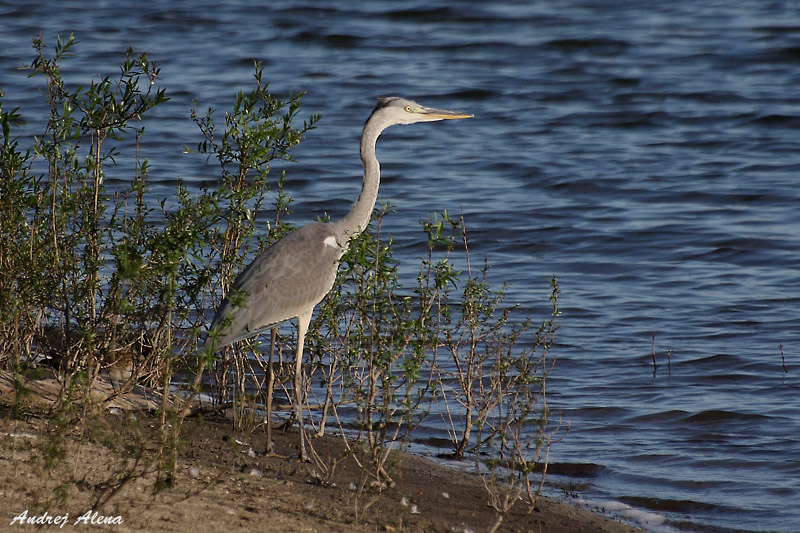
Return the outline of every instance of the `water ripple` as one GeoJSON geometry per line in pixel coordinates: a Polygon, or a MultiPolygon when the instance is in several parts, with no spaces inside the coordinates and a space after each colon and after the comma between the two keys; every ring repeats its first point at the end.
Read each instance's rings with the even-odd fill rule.
{"type": "MultiPolygon", "coordinates": [[[[29,123],[22,134],[27,140],[42,129],[36,110],[46,109],[33,84],[17,67],[34,59],[29,40],[42,29],[48,42],[74,31],[81,42],[68,66],[70,84],[113,73],[128,46],[145,50],[161,65],[163,83],[172,97],[147,125],[141,151],[150,159],[154,193],[171,198],[178,176],[193,184],[214,183],[214,166],[180,152],[200,140],[187,115],[195,98],[220,110],[229,109],[235,91],[252,87],[252,59],[263,60],[271,89],[281,94],[306,90],[304,109],[325,116],[295,153],[299,164],[287,166],[287,187],[296,200],[290,221],[302,225],[324,212],[341,217],[359,192],[358,136],[377,95],[402,93],[433,104],[474,112],[471,122],[390,129],[378,146],[385,177],[381,194],[399,209],[390,227],[402,266],[416,264],[426,245],[416,222],[436,210],[466,213],[473,256],[490,258],[492,282],[510,281],[509,298],[537,317],[547,316],[547,281],[556,273],[562,289],[562,321],[549,401],[571,425],[566,437],[552,448],[554,478],[578,478],[585,497],[624,503],[665,516],[670,527],[691,531],[792,531],[800,521],[800,512],[785,502],[797,500],[800,471],[800,348],[799,320],[800,172],[800,96],[800,11],[791,2],[632,2],[526,2],[398,3],[385,0],[359,4],[281,0],[269,4],[141,1],[135,10],[121,10],[110,2],[72,1],[69,9],[48,0],[20,6],[1,4],[0,67],[5,106],[22,106],[29,123]]],[[[441,427],[431,422],[419,430],[433,448],[448,446],[441,427]]],[[[131,166],[121,160],[108,179],[111,185],[129,180],[131,166]]]]}

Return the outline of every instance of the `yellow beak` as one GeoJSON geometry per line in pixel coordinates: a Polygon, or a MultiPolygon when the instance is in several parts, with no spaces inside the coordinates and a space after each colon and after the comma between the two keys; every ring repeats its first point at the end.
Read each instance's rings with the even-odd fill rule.
{"type": "Polygon", "coordinates": [[[419,112],[427,117],[434,119],[440,119],[444,120],[455,119],[462,119],[473,118],[474,115],[456,111],[422,107],[419,112]]]}

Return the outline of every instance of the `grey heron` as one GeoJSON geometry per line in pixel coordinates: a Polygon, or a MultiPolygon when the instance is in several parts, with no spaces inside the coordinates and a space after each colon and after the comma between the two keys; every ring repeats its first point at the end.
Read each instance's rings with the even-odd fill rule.
{"type": "MultiPolygon", "coordinates": [[[[312,223],[290,233],[266,249],[236,277],[229,294],[237,294],[243,297],[243,304],[233,303],[231,298],[225,298],[221,303],[212,322],[205,342],[206,348],[214,352],[230,344],[259,334],[272,327],[272,342],[274,346],[276,325],[293,318],[297,319],[297,342],[295,358],[293,407],[300,429],[300,459],[306,460],[302,405],[303,378],[302,359],[305,337],[314,308],[330,291],[336,278],[339,260],[346,251],[350,239],[364,230],[369,221],[377,199],[380,179],[380,167],[375,150],[378,136],[391,125],[469,118],[473,116],[459,112],[425,107],[413,101],[397,97],[381,98],[366,123],[361,136],[360,151],[364,172],[362,188],[359,196],[349,213],[340,220],[330,223],[312,223]]],[[[269,433],[272,391],[270,386],[267,409],[267,452],[272,448],[269,433]]]]}

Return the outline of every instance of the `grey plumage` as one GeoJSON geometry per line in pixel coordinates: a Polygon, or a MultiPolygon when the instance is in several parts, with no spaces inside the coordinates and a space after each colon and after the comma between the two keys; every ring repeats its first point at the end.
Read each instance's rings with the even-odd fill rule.
{"type": "Polygon", "coordinates": [[[220,328],[224,320],[230,321],[231,327],[224,328],[216,340],[216,349],[256,335],[273,325],[294,318],[304,311],[317,305],[331,289],[335,279],[339,260],[343,251],[331,224],[313,223],[290,233],[265,250],[236,277],[231,290],[243,292],[246,296],[246,305],[235,307],[227,298],[220,304],[210,330],[220,328]]]}

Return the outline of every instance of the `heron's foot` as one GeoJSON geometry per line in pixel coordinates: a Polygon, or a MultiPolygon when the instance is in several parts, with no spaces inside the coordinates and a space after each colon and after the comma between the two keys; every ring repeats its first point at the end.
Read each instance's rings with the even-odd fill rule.
{"type": "Polygon", "coordinates": [[[278,456],[274,449],[274,443],[270,440],[265,447],[264,456],[270,457],[277,456],[278,456]]]}
{"type": "Polygon", "coordinates": [[[294,424],[295,417],[291,416],[290,417],[286,419],[283,423],[277,426],[277,430],[278,429],[284,432],[288,431],[294,424]]]}
{"type": "Polygon", "coordinates": [[[300,439],[299,446],[299,458],[301,462],[311,462],[310,457],[307,451],[311,445],[310,441],[307,442],[308,437],[303,427],[300,425],[299,432],[300,439]]]}
{"type": "Polygon", "coordinates": [[[286,460],[290,459],[291,457],[287,455],[281,454],[271,451],[266,451],[262,454],[260,454],[260,457],[267,458],[274,458],[286,460]]]}

